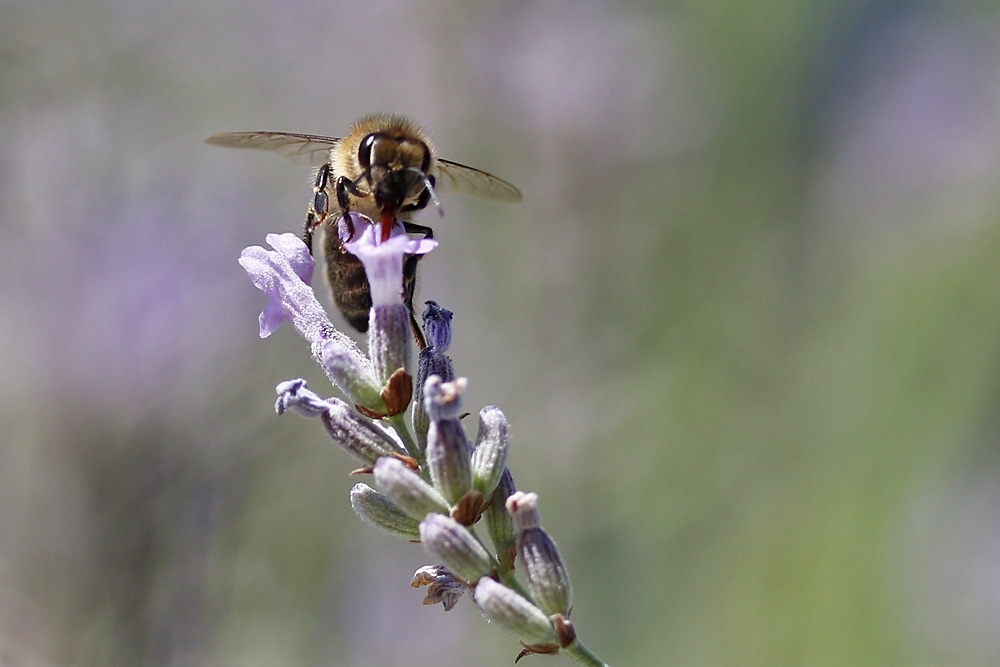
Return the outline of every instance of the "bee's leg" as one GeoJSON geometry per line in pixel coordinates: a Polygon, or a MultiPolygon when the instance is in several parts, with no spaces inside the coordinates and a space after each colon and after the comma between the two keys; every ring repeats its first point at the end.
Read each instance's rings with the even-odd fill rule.
{"type": "MultiPolygon", "coordinates": [[[[427,345],[425,336],[415,316],[413,301],[415,296],[416,276],[416,268],[420,255],[408,255],[404,260],[404,270],[405,302],[408,309],[411,329],[419,349],[424,349],[427,345]]],[[[407,221],[402,223],[406,232],[412,234],[423,234],[425,238],[433,238],[433,232],[432,228],[407,221]]]]}
{"type": "Polygon", "coordinates": [[[403,269],[404,275],[405,304],[407,308],[411,330],[419,350],[422,350],[428,346],[425,336],[415,316],[413,302],[415,295],[417,264],[421,256],[419,255],[407,255],[404,259],[403,269]]]}
{"type": "Polygon", "coordinates": [[[318,224],[314,211],[313,211],[311,207],[307,214],[301,238],[307,247],[311,256],[313,253],[313,241],[314,231],[318,224]]]}
{"type": "Polygon", "coordinates": [[[324,164],[319,168],[314,185],[314,197],[312,209],[316,214],[320,224],[324,221],[329,212],[329,197],[327,193],[331,168],[329,164],[324,164]]]}
{"type": "Polygon", "coordinates": [[[341,211],[341,214],[348,228],[348,240],[353,240],[354,236],[354,231],[353,224],[349,216],[349,194],[357,196],[364,196],[365,193],[358,187],[357,181],[353,181],[344,176],[339,176],[336,181],[336,192],[338,205],[341,211]]]}
{"type": "Polygon", "coordinates": [[[430,227],[407,221],[403,223],[405,231],[410,234],[423,234],[424,238],[431,239],[433,238],[433,231],[430,227]]]}
{"type": "Polygon", "coordinates": [[[411,330],[419,350],[422,350],[428,347],[424,333],[417,322],[415,317],[412,305],[412,293],[407,299],[410,316],[410,324],[411,330]]]}
{"type": "Polygon", "coordinates": [[[307,214],[302,238],[312,255],[314,230],[325,222],[329,214],[329,198],[327,191],[330,173],[330,164],[324,164],[318,170],[314,185],[314,197],[307,214]]]}

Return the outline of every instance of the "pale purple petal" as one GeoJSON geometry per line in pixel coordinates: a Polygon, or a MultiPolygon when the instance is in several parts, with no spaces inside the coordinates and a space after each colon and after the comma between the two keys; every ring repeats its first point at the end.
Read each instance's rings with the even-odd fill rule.
{"type": "Polygon", "coordinates": [[[344,243],[346,250],[359,258],[363,264],[370,284],[373,305],[390,305],[403,303],[403,266],[404,256],[410,254],[423,254],[429,252],[436,247],[437,241],[430,239],[414,239],[407,235],[401,222],[395,221],[390,237],[387,241],[378,243],[378,227],[367,218],[352,213],[352,219],[355,233],[354,240],[344,243]]]}
{"type": "Polygon", "coordinates": [[[334,329],[321,305],[316,299],[311,288],[303,279],[311,277],[313,262],[304,243],[293,234],[271,235],[266,238],[276,250],[266,250],[258,246],[247,247],[242,253],[239,261],[256,287],[262,290],[271,300],[260,315],[260,337],[266,337],[273,333],[285,319],[289,319],[297,330],[313,344],[326,339],[334,329]]]}
{"type": "Polygon", "coordinates": [[[285,234],[268,234],[264,240],[287,259],[293,270],[305,284],[311,284],[315,262],[311,253],[300,237],[286,232],[285,234]]]}

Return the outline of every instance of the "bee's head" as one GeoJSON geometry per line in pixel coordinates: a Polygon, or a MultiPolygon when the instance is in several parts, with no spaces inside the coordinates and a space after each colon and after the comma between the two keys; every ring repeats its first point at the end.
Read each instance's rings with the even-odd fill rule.
{"type": "Polygon", "coordinates": [[[417,210],[426,206],[434,183],[428,175],[432,159],[430,150],[426,143],[418,139],[390,133],[377,132],[366,135],[359,145],[357,159],[363,171],[361,179],[369,181],[371,194],[381,210],[390,209],[395,212],[417,210]]]}

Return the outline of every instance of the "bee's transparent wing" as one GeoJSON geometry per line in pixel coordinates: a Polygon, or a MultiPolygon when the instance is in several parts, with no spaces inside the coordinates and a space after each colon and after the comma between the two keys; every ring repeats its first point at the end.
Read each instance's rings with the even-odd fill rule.
{"type": "Polygon", "coordinates": [[[483,171],[447,160],[437,159],[437,166],[438,176],[436,180],[436,189],[443,193],[458,193],[472,195],[498,202],[513,203],[522,201],[522,194],[515,186],[501,179],[483,171]]]}
{"type": "Polygon", "coordinates": [[[206,139],[206,143],[218,146],[237,148],[248,148],[272,151],[296,164],[307,166],[319,166],[328,162],[330,150],[338,143],[338,138],[307,134],[276,132],[232,132],[215,135],[206,139]]]}

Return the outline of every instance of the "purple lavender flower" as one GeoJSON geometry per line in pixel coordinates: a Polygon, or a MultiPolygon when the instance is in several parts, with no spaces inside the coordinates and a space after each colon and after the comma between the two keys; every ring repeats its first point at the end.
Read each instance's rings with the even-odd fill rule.
{"type": "Polygon", "coordinates": [[[316,299],[310,286],[314,265],[313,259],[304,243],[292,233],[280,234],[268,234],[266,240],[275,250],[266,250],[258,246],[247,247],[242,253],[239,262],[247,272],[252,282],[268,296],[270,301],[260,315],[260,337],[265,338],[275,331],[285,319],[289,319],[299,332],[311,342],[320,339],[322,331],[333,329],[322,307],[316,299]]]}
{"type": "Polygon", "coordinates": [[[380,232],[369,218],[355,213],[350,213],[354,230],[354,240],[344,243],[345,249],[362,261],[369,281],[373,306],[399,304],[403,303],[403,261],[405,255],[425,254],[437,247],[437,241],[432,239],[413,239],[407,235],[402,223],[396,219],[387,241],[379,242],[380,232]]]}
{"type": "Polygon", "coordinates": [[[265,293],[270,301],[259,316],[260,336],[265,338],[275,331],[285,319],[289,320],[298,332],[310,342],[313,356],[318,361],[323,361],[325,344],[335,344],[339,350],[354,359],[358,365],[371,364],[352,340],[333,326],[310,286],[314,264],[313,259],[303,241],[293,234],[268,234],[266,240],[275,250],[267,250],[259,246],[252,246],[243,250],[239,261],[256,287],[265,293]]]}

